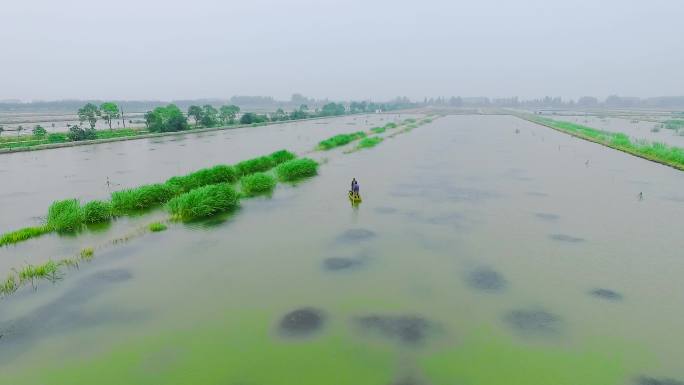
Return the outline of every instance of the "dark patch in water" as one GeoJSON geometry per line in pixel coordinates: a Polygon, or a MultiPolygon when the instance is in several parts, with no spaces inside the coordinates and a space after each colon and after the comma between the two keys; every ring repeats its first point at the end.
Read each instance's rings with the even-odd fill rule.
{"type": "Polygon", "coordinates": [[[657,378],[645,376],[642,376],[637,379],[635,383],[638,385],[684,385],[684,382],[670,378],[657,378]]]}
{"type": "Polygon", "coordinates": [[[361,264],[361,260],[356,258],[340,257],[332,257],[326,258],[323,262],[323,267],[325,270],[334,271],[349,269],[357,267],[361,264]]]}
{"type": "Polygon", "coordinates": [[[557,221],[560,217],[560,216],[556,214],[546,213],[535,213],[535,216],[540,219],[548,221],[557,221]]]}
{"type": "Polygon", "coordinates": [[[355,242],[368,240],[375,237],[376,233],[372,231],[365,229],[349,229],[337,237],[337,241],[343,243],[355,242]]]}
{"type": "Polygon", "coordinates": [[[586,240],[585,239],[564,234],[550,234],[549,238],[556,241],[572,243],[578,243],[583,242],[586,240]]]}
{"type": "Polygon", "coordinates": [[[503,290],[507,287],[508,283],[504,277],[500,273],[488,268],[483,268],[472,271],[468,276],[467,279],[468,284],[473,288],[484,291],[494,292],[498,292],[503,290]]]}
{"type": "Polygon", "coordinates": [[[376,210],[375,211],[380,214],[393,214],[397,212],[398,211],[396,208],[388,207],[378,207],[374,209],[376,210]]]}
{"type": "MultiPolygon", "coordinates": [[[[91,302],[114,285],[130,280],[133,276],[129,270],[121,269],[111,269],[96,272],[86,276],[75,282],[75,286],[66,291],[58,298],[36,308],[22,316],[0,324],[0,332],[3,336],[1,346],[7,344],[11,345],[8,352],[11,357],[18,357],[18,350],[28,350],[31,344],[44,338],[58,334],[106,324],[135,321],[143,318],[142,314],[128,312],[121,309],[83,310],[84,305],[91,302]]],[[[0,348],[0,357],[5,353],[0,348]]]]}
{"type": "Polygon", "coordinates": [[[612,301],[619,301],[623,299],[623,298],[622,294],[616,292],[608,289],[602,288],[598,288],[591,291],[590,290],[590,295],[599,298],[612,301]]]}
{"type": "Polygon", "coordinates": [[[514,310],[507,313],[504,317],[504,321],[516,330],[525,334],[554,334],[558,333],[560,325],[560,318],[554,314],[541,310],[514,310]]]}
{"type": "Polygon", "coordinates": [[[357,320],[358,325],[364,329],[379,333],[385,337],[398,340],[403,343],[415,345],[423,342],[432,326],[431,322],[420,316],[406,315],[396,316],[374,315],[359,317],[357,320]]]}
{"type": "Polygon", "coordinates": [[[281,320],[279,324],[279,327],[281,334],[292,337],[305,337],[321,329],[325,321],[325,317],[322,311],[314,308],[302,308],[293,311],[285,315],[281,320]]]}

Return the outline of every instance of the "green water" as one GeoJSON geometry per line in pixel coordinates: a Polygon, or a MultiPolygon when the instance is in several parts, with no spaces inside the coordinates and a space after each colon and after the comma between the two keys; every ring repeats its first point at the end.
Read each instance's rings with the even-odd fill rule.
{"type": "MultiPolygon", "coordinates": [[[[29,287],[0,303],[0,384],[469,384],[573,385],[638,384],[641,377],[683,379],[684,335],[679,331],[684,315],[680,224],[683,212],[684,174],[511,117],[503,116],[452,116],[384,141],[375,148],[345,155],[342,149],[315,155],[326,160],[317,177],[294,186],[279,185],[273,197],[245,200],[238,212],[209,222],[169,226],[169,230],[136,238],[125,244],[97,251],[95,260],[53,284],[43,281],[35,292],[29,287]],[[323,315],[322,327],[303,337],[284,336],[279,326],[283,315],[300,308],[315,308],[323,315]],[[419,318],[421,326],[404,335],[363,327],[362,317],[419,318]],[[353,209],[345,194],[353,176],[359,180],[364,203],[353,209]],[[348,269],[326,270],[325,258],[350,258],[356,263],[348,269]],[[623,297],[614,301],[588,294],[595,288],[611,289],[623,297]],[[472,273],[493,271],[480,283],[472,273]]],[[[77,242],[55,237],[29,243],[24,250],[47,255],[62,242],[77,242]]],[[[93,239],[121,232],[162,214],[122,221],[93,239]]]]}

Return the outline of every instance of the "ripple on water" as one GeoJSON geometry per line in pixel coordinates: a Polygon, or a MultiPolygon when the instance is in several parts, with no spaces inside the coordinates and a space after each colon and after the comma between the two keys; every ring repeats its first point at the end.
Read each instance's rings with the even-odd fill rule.
{"type": "Polygon", "coordinates": [[[321,329],[323,327],[325,320],[325,315],[321,310],[309,307],[294,310],[283,316],[279,324],[279,330],[282,335],[290,337],[305,337],[310,335],[321,329]]]}

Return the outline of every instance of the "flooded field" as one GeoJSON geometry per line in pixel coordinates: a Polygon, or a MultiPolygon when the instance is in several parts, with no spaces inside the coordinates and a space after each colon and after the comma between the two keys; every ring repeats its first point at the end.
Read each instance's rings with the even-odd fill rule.
{"type": "Polygon", "coordinates": [[[652,117],[648,116],[640,117],[636,116],[632,118],[621,118],[607,117],[603,118],[594,116],[556,116],[554,120],[565,121],[580,124],[601,130],[612,132],[619,132],[624,133],[632,138],[639,140],[647,140],[653,142],[658,142],[673,146],[684,147],[684,130],[669,129],[661,127],[661,122],[668,119],[663,117],[652,117]]]}
{"type": "MultiPolygon", "coordinates": [[[[446,116],[366,150],[344,155],[343,149],[309,155],[323,160],[318,176],[294,186],[280,184],[272,197],[244,200],[239,211],[207,221],[171,225],[167,231],[135,238],[124,244],[98,250],[95,259],[53,283],[41,282],[36,290],[27,287],[0,302],[0,383],[5,384],[369,384],[675,385],[684,381],[684,334],[679,331],[684,315],[684,293],[681,222],[684,212],[684,173],[509,116],[446,116]],[[359,180],[364,202],[352,208],[345,194],[352,178],[359,180]]],[[[327,136],[373,126],[395,119],[395,115],[373,115],[62,149],[0,156],[0,175],[13,184],[0,190],[0,232],[35,223],[52,200],[70,197],[89,199],[108,196],[106,177],[119,188],[154,182],[208,165],[236,161],[282,148],[303,153],[327,136]]],[[[160,210],[71,238],[52,235],[0,250],[0,273],[20,263],[69,253],[163,216],[160,210]]]]}
{"type": "MultiPolygon", "coordinates": [[[[17,136],[17,128],[21,127],[19,134],[31,134],[31,130],[37,125],[41,125],[48,132],[68,132],[68,125],[76,125],[80,123],[79,118],[77,114],[43,113],[6,113],[0,113],[0,126],[5,130],[0,132],[0,136],[17,136]]],[[[121,122],[120,118],[112,122],[112,129],[123,128],[124,123],[127,128],[138,128],[145,127],[144,112],[132,112],[125,114],[125,122],[121,122]]],[[[109,125],[103,120],[99,120],[96,124],[96,129],[100,130],[109,129],[109,125]]]]}

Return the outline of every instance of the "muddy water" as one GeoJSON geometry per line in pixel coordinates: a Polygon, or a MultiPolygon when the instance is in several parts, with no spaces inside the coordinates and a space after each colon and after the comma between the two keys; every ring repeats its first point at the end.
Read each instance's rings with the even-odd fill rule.
{"type": "Polygon", "coordinates": [[[317,177],[296,186],[280,185],[272,198],[245,200],[239,212],[204,223],[171,226],[167,232],[148,235],[99,253],[95,260],[57,282],[22,291],[0,303],[0,383],[23,384],[183,384],[187,383],[220,384],[658,384],[668,378],[683,380],[684,335],[678,331],[684,319],[680,222],[684,205],[683,173],[507,116],[449,116],[387,141],[373,149],[350,154],[333,151],[317,177]],[[345,195],[351,177],[359,179],[364,202],[357,208],[351,207],[345,195]]]}

